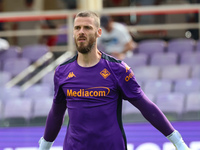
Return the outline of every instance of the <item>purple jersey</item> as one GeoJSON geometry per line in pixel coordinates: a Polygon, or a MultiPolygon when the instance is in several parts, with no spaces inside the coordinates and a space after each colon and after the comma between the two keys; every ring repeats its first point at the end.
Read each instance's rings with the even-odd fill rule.
{"type": "Polygon", "coordinates": [[[134,75],[131,69],[122,61],[117,60],[103,53],[101,59],[95,66],[89,67],[82,67],[77,64],[77,55],[71,59],[56,68],[55,77],[54,76],[55,88],[54,103],[61,103],[62,101],[66,101],[68,111],[69,119],[68,129],[66,135],[64,143],[64,150],[126,150],[126,139],[123,128],[121,119],[122,99],[134,101],[139,99],[142,97],[143,93],[140,87],[137,83],[134,75]]]}

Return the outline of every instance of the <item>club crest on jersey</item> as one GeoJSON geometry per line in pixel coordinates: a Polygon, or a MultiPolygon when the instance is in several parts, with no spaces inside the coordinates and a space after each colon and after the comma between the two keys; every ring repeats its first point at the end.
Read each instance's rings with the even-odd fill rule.
{"type": "Polygon", "coordinates": [[[104,69],[100,72],[100,73],[105,80],[110,74],[110,73],[106,68],[104,69]]]}
{"type": "Polygon", "coordinates": [[[70,72],[67,77],[66,79],[74,77],[76,77],[74,73],[72,72],[70,72]]]}

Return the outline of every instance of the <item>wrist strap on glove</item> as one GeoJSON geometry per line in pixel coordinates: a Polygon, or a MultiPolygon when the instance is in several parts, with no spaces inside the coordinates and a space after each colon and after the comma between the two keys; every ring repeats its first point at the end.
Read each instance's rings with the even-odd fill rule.
{"type": "Polygon", "coordinates": [[[189,149],[183,140],[180,134],[176,129],[174,132],[172,132],[168,137],[167,135],[167,139],[173,143],[177,150],[180,150],[178,149],[183,150],[189,150],[189,149]]]}
{"type": "Polygon", "coordinates": [[[50,142],[46,141],[42,136],[39,141],[39,150],[49,150],[53,144],[53,142],[50,142]]]}

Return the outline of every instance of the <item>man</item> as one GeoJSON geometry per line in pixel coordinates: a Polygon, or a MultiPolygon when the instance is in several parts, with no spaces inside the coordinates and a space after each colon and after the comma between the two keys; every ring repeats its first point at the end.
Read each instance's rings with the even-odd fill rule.
{"type": "Polygon", "coordinates": [[[161,132],[176,146],[177,150],[189,150],[178,132],[172,126],[163,114],[145,95],[136,81],[132,70],[123,62],[105,54],[97,49],[97,39],[101,36],[102,32],[100,25],[98,16],[94,13],[89,11],[77,13],[74,22],[74,39],[78,52],[76,56],[57,67],[55,73],[54,79],[55,91],[53,103],[47,119],[44,136],[39,140],[40,150],[48,150],[51,146],[56,138],[62,125],[63,118],[66,110],[68,108],[69,122],[67,131],[63,146],[63,150],[127,150],[127,146],[125,134],[123,129],[121,117],[122,99],[126,99],[139,109],[146,119],[156,128],[161,132]]]}
{"type": "Polygon", "coordinates": [[[98,47],[103,51],[121,60],[129,54],[133,54],[133,51],[136,47],[136,43],[133,41],[131,36],[125,25],[113,21],[111,17],[107,16],[102,16],[101,19],[102,35],[98,40],[98,47]]]}

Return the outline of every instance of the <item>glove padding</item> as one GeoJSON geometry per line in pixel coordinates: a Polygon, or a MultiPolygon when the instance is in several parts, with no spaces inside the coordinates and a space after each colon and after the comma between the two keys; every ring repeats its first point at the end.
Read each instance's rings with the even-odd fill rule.
{"type": "Polygon", "coordinates": [[[53,144],[53,142],[50,142],[46,141],[42,136],[39,141],[39,150],[50,150],[50,149],[53,144]]]}
{"type": "Polygon", "coordinates": [[[180,134],[176,129],[174,132],[172,132],[168,137],[167,135],[168,140],[169,140],[173,143],[176,148],[176,150],[190,150],[183,140],[180,134]]]}

